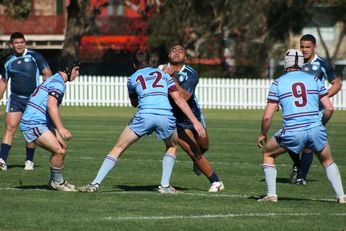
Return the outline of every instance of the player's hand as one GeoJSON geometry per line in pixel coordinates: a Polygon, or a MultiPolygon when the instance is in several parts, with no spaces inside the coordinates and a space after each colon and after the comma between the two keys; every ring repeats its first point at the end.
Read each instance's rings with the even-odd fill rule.
{"type": "Polygon", "coordinates": [[[260,148],[262,148],[264,144],[265,142],[266,144],[267,136],[263,134],[261,134],[258,139],[257,146],[260,148]]]}
{"type": "Polygon", "coordinates": [[[163,71],[170,75],[172,75],[174,72],[173,68],[170,68],[172,67],[168,65],[164,65],[164,67],[162,69],[163,71]]]}
{"type": "Polygon", "coordinates": [[[59,129],[58,131],[64,140],[67,141],[71,139],[72,139],[72,135],[71,132],[64,128],[59,129]]]}
{"type": "Polygon", "coordinates": [[[206,137],[206,132],[204,127],[198,120],[195,124],[194,122],[194,127],[197,132],[200,138],[201,137],[203,138],[206,137]]]}

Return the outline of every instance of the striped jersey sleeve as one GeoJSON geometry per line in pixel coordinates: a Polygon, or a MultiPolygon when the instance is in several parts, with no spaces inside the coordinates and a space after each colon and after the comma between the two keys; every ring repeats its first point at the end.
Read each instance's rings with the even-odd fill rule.
{"type": "Polygon", "coordinates": [[[278,84],[278,82],[276,79],[271,85],[269,89],[269,91],[267,99],[268,102],[277,102],[275,103],[279,102],[278,84]]]}

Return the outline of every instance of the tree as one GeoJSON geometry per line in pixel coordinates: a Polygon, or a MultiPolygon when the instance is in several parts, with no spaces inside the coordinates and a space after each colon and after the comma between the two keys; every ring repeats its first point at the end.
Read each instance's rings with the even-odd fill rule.
{"type": "Polygon", "coordinates": [[[90,1],[86,0],[71,0],[67,8],[67,25],[65,35],[64,45],[63,47],[62,54],[70,54],[74,55],[78,57],[79,55],[80,44],[82,36],[88,34],[97,33],[96,18],[101,12],[101,10],[109,6],[108,1],[103,1],[98,5],[94,6],[90,6],[90,1]]]}
{"type": "Polygon", "coordinates": [[[27,18],[30,15],[31,11],[31,0],[0,0],[0,4],[4,6],[5,6],[5,14],[9,16],[18,20],[23,20],[27,18]]]}
{"type": "Polygon", "coordinates": [[[187,48],[188,54],[192,57],[202,58],[209,57],[209,58],[216,57],[221,58],[222,64],[226,64],[225,50],[231,50],[238,70],[238,75],[251,74],[251,75],[264,76],[267,68],[268,57],[272,48],[277,41],[281,42],[286,40],[290,32],[297,33],[302,29],[304,21],[303,18],[305,10],[305,6],[304,1],[295,0],[285,1],[265,0],[260,3],[255,0],[238,1],[236,0],[216,0],[212,1],[184,0],[177,0],[175,1],[168,1],[161,6],[160,13],[153,16],[150,26],[151,33],[149,45],[153,48],[162,49],[162,45],[166,46],[173,41],[182,41],[187,48]]]}
{"type": "Polygon", "coordinates": [[[316,7],[308,10],[307,12],[310,16],[313,26],[316,27],[317,33],[321,44],[325,52],[326,58],[333,65],[336,60],[340,47],[345,35],[346,21],[346,0],[321,0],[317,1],[309,0],[310,4],[314,4],[316,7]],[[321,32],[322,22],[318,20],[322,16],[320,12],[322,11],[323,9],[324,15],[327,11],[328,16],[331,20],[336,22],[336,24],[340,30],[338,33],[333,54],[330,54],[329,50],[323,37],[321,32]]]}

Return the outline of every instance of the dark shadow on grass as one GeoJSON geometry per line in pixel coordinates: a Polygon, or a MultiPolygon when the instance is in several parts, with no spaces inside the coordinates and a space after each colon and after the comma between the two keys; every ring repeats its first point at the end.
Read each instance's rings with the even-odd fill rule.
{"type": "MultiPolygon", "coordinates": [[[[310,199],[304,198],[300,198],[294,197],[296,198],[290,197],[280,197],[279,195],[278,200],[278,202],[283,201],[306,201],[308,202],[315,201],[327,203],[336,203],[332,201],[322,200],[310,199]]],[[[258,199],[262,197],[263,196],[251,196],[249,197],[246,198],[248,199],[257,201],[258,199]]],[[[263,203],[272,203],[270,202],[260,202],[263,203]]]]}
{"type": "MultiPolygon", "coordinates": [[[[289,178],[277,178],[276,181],[277,183],[284,184],[291,184],[289,178]]],[[[317,180],[312,180],[308,179],[308,183],[311,182],[317,182],[317,180]]],[[[265,179],[261,179],[260,182],[265,182],[265,179]]],[[[292,185],[294,185],[293,183],[292,185]]]]}
{"type": "MultiPolygon", "coordinates": [[[[11,164],[9,165],[7,165],[7,169],[17,168],[21,168],[24,169],[25,165],[17,165],[13,164],[15,165],[11,164]]],[[[41,167],[38,165],[33,166],[36,168],[41,167]]]]}
{"type": "MultiPolygon", "coordinates": [[[[157,191],[158,187],[158,185],[139,185],[135,186],[123,185],[116,185],[112,187],[122,190],[120,191],[154,191],[152,192],[157,191]]],[[[174,186],[175,189],[181,191],[187,190],[186,188],[178,187],[176,187],[174,186]]]]}
{"type": "Polygon", "coordinates": [[[48,185],[23,185],[15,187],[14,186],[15,189],[26,190],[51,190],[48,185]]]}

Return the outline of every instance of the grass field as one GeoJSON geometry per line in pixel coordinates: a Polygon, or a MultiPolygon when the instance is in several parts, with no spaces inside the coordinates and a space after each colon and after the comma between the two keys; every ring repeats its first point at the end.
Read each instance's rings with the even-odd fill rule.
{"type": "MultiPolygon", "coordinates": [[[[46,186],[49,178],[48,162],[50,154],[41,148],[37,149],[35,160],[36,167],[34,171],[28,172],[24,171],[24,142],[21,134],[17,132],[8,161],[10,169],[0,173],[0,230],[346,230],[346,205],[336,204],[334,193],[325,176],[324,171],[315,157],[311,170],[307,187],[288,184],[288,178],[291,168],[291,162],[287,155],[280,156],[277,161],[278,174],[277,189],[280,201],[276,204],[259,203],[254,200],[255,196],[265,193],[266,189],[261,166],[261,153],[256,144],[260,129],[261,110],[246,111],[238,110],[205,110],[210,138],[210,151],[206,154],[216,171],[222,179],[226,187],[224,193],[208,194],[209,182],[204,176],[196,176],[192,171],[192,163],[185,153],[179,151],[171,182],[182,193],[169,195],[156,193],[156,189],[161,177],[161,163],[164,147],[161,141],[157,140],[155,136],[145,137],[129,148],[121,158],[117,167],[110,173],[101,186],[100,192],[91,194],[56,192],[48,190],[46,186]]],[[[95,176],[106,154],[110,150],[118,136],[133,114],[135,109],[125,108],[82,108],[62,107],[61,114],[66,126],[73,134],[73,139],[68,143],[69,147],[65,163],[65,178],[72,183],[81,186],[91,181],[95,176]]],[[[346,112],[336,111],[328,127],[329,138],[335,160],[338,164],[345,186],[346,184],[346,112]]],[[[281,126],[280,113],[277,113],[271,130],[271,134],[281,126]]],[[[4,129],[4,108],[1,108],[0,121],[0,132],[2,137],[4,129]]]]}

